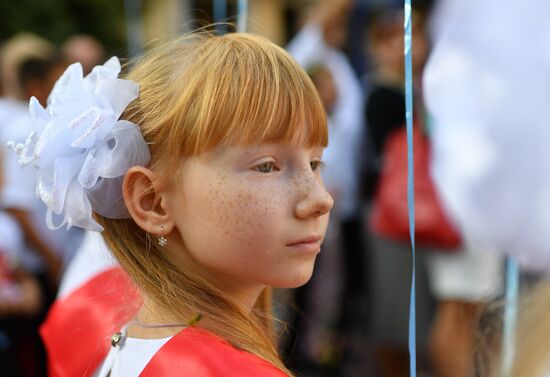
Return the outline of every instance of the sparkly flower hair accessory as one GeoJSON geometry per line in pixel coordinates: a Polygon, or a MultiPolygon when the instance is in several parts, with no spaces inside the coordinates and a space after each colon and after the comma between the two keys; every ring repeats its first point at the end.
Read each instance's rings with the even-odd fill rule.
{"type": "Polygon", "coordinates": [[[138,128],[134,123],[118,119],[128,104],[138,97],[139,85],[129,80],[118,79],[121,67],[117,58],[113,57],[103,65],[96,66],[88,76],[84,77],[80,63],[71,64],[57,82],[48,100],[48,106],[44,109],[34,97],[30,100],[29,109],[35,128],[24,144],[7,143],[19,156],[19,165],[33,165],[37,170],[37,195],[47,206],[46,224],[51,229],[58,229],[67,223],[67,227],[76,226],[94,231],[104,230],[92,217],[92,210],[107,218],[120,219],[130,217],[122,198],[122,180],[127,170],[133,165],[146,165],[150,158],[149,149],[138,128]],[[54,214],[63,220],[58,224],[54,225],[54,214]]]}

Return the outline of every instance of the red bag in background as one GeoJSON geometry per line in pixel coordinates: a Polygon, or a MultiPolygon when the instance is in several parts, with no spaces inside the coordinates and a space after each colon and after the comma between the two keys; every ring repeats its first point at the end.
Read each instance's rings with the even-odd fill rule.
{"type": "MultiPolygon", "coordinates": [[[[385,145],[383,155],[383,164],[370,216],[370,225],[373,232],[381,237],[403,242],[409,242],[409,229],[407,195],[407,139],[406,128],[404,127],[390,135],[385,145]]],[[[441,205],[429,171],[431,150],[428,138],[420,128],[415,126],[413,131],[414,153],[415,229],[415,239],[417,245],[437,248],[442,251],[454,252],[461,244],[461,237],[457,230],[449,221],[441,205]]]]}

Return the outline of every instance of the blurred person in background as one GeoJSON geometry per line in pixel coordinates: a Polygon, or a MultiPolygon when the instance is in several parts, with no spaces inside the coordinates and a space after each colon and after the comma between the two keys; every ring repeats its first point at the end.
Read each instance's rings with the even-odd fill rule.
{"type": "Polygon", "coordinates": [[[0,73],[3,90],[3,96],[16,100],[24,101],[26,96],[24,89],[19,81],[19,70],[22,62],[27,59],[36,58],[50,59],[55,53],[55,49],[52,43],[37,35],[27,32],[23,32],[17,34],[6,40],[2,47],[0,54],[1,61],[0,68],[0,73]]]}
{"type": "MultiPolygon", "coordinates": [[[[36,337],[36,326],[29,326],[29,322],[40,313],[43,303],[43,294],[37,279],[18,262],[24,243],[23,235],[18,224],[12,216],[0,209],[0,364],[3,376],[8,377],[29,376],[38,376],[42,374],[40,361],[33,358],[40,353],[40,345],[36,337]]],[[[2,171],[0,163],[0,190],[2,186],[2,171]]]]}
{"type": "MultiPolygon", "coordinates": [[[[375,11],[368,27],[368,39],[367,52],[371,66],[367,76],[363,80],[366,84],[366,103],[365,112],[368,128],[366,144],[371,148],[371,158],[370,165],[363,173],[363,194],[367,199],[372,197],[376,188],[381,167],[383,150],[389,135],[405,126],[404,70],[403,41],[403,13],[400,7],[375,11]]],[[[413,73],[416,117],[423,117],[423,110],[421,103],[420,77],[428,52],[428,43],[425,35],[424,26],[425,10],[421,12],[416,11],[413,16],[413,73]]]]}
{"type": "MultiPolygon", "coordinates": [[[[343,362],[342,356],[352,360],[351,338],[361,338],[361,324],[364,320],[366,309],[365,284],[365,265],[358,197],[358,180],[361,140],[364,127],[363,96],[360,83],[345,54],[341,51],[347,39],[347,21],[355,3],[350,0],[321,1],[307,12],[305,24],[288,45],[287,49],[297,61],[309,74],[317,88],[328,116],[329,144],[324,154],[326,166],[322,173],[327,188],[335,199],[335,206],[332,213],[329,232],[317,271],[318,273],[309,286],[299,290],[296,295],[297,306],[306,313],[296,320],[297,346],[291,359],[299,363],[299,359],[305,359],[314,364],[338,364],[343,362]],[[330,263],[328,274],[338,276],[342,281],[342,294],[337,299],[341,303],[331,308],[322,308],[318,305],[327,298],[326,281],[331,278],[321,270],[330,263]],[[343,271],[339,274],[334,268],[334,257],[343,261],[343,271]],[[329,310],[336,311],[332,319],[322,319],[320,313],[329,310]],[[320,319],[325,322],[316,330],[312,324],[320,319]],[[342,254],[339,258],[334,253],[342,254]]],[[[331,365],[338,368],[343,365],[331,365]]]]}
{"type": "Polygon", "coordinates": [[[18,70],[18,81],[23,89],[22,90],[25,100],[25,102],[32,97],[35,97],[41,105],[46,106],[47,102],[48,96],[59,75],[67,66],[53,55],[51,57],[43,58],[37,58],[31,57],[22,61],[18,70]]]}
{"type": "Polygon", "coordinates": [[[425,102],[433,119],[432,140],[434,147],[432,173],[440,194],[463,233],[463,246],[458,254],[433,254],[429,266],[431,285],[438,304],[430,336],[430,349],[435,373],[439,377],[461,377],[473,375],[475,354],[475,336],[484,307],[501,294],[503,286],[503,257],[497,251],[523,254],[531,251],[532,245],[546,239],[543,250],[548,251],[547,225],[534,214],[545,206],[546,200],[538,201],[537,189],[546,194],[548,160],[536,151],[543,150],[536,143],[548,144],[546,115],[532,110],[541,109],[548,100],[548,87],[543,83],[547,68],[540,65],[542,61],[538,55],[544,51],[536,41],[547,41],[547,35],[542,30],[546,24],[547,2],[533,2],[529,8],[518,6],[501,8],[496,0],[471,3],[449,0],[441,0],[436,5],[429,21],[431,39],[435,44],[424,74],[425,102]],[[530,179],[530,174],[536,177],[537,182],[530,179]]]}
{"type": "MultiPolygon", "coordinates": [[[[378,189],[380,174],[384,165],[384,150],[389,137],[405,128],[403,17],[402,8],[383,8],[374,12],[368,26],[368,55],[371,66],[364,79],[366,91],[366,104],[365,111],[367,128],[365,142],[367,146],[365,164],[361,173],[362,197],[365,208],[365,223],[368,224],[375,195],[378,189]]],[[[368,251],[370,312],[369,321],[369,338],[373,345],[376,362],[381,376],[398,377],[409,375],[409,358],[407,346],[409,300],[412,268],[410,245],[407,241],[400,242],[387,239],[377,234],[371,227],[367,225],[368,251]]],[[[427,334],[430,324],[433,303],[428,284],[427,264],[427,256],[421,252],[416,255],[416,307],[419,368],[428,368],[426,361],[427,334]]],[[[428,47],[423,30],[423,15],[416,11],[413,15],[413,54],[415,105],[415,120],[419,125],[423,116],[420,98],[419,75],[422,70],[428,47]]]]}
{"type": "MultiPolygon", "coordinates": [[[[500,291],[501,264],[498,256],[482,250],[463,236],[463,245],[452,250],[425,245],[417,241],[417,328],[420,362],[426,356],[436,377],[464,377],[472,374],[474,357],[474,338],[480,311],[486,301],[494,298],[500,291]],[[435,310],[431,321],[431,299],[435,299],[435,310]]],[[[367,171],[365,183],[367,201],[376,191],[380,171],[384,164],[384,148],[389,137],[403,128],[405,124],[405,104],[403,90],[403,13],[401,9],[381,13],[371,26],[370,45],[376,65],[375,73],[369,75],[369,94],[366,113],[375,164],[367,171]]],[[[374,281],[372,330],[377,349],[376,355],[385,376],[408,376],[407,331],[407,305],[410,286],[410,245],[390,243],[373,234],[371,255],[374,281]],[[401,272],[392,276],[390,281],[386,272],[391,269],[401,272]]],[[[415,85],[415,127],[421,127],[427,135],[431,136],[432,126],[422,102],[421,78],[429,46],[425,26],[426,16],[413,11],[413,73],[415,85]]]]}
{"type": "Polygon", "coordinates": [[[62,56],[66,59],[68,63],[80,62],[82,64],[84,76],[91,72],[92,68],[97,65],[104,63],[106,56],[104,48],[98,40],[92,36],[83,34],[79,34],[71,37],[64,42],[61,48],[62,56]]]}
{"type": "Polygon", "coordinates": [[[434,252],[430,257],[429,262],[430,285],[437,302],[437,307],[429,335],[429,351],[434,372],[437,377],[464,377],[471,376],[474,369],[476,332],[479,326],[480,317],[487,303],[491,302],[502,293],[502,277],[503,267],[502,258],[487,247],[481,248],[466,239],[464,244],[457,253],[447,254],[434,252]]]}
{"type": "MultiPolygon", "coordinates": [[[[53,45],[41,37],[25,33],[14,37],[6,42],[2,48],[0,59],[2,70],[2,80],[5,84],[5,98],[1,101],[4,111],[0,111],[0,152],[3,156],[2,167],[4,184],[0,192],[0,208],[15,220],[23,235],[24,246],[18,250],[17,259],[22,269],[29,272],[39,283],[41,290],[41,307],[34,315],[19,319],[24,322],[18,329],[24,329],[33,339],[33,345],[26,348],[26,365],[20,365],[22,372],[32,367],[34,371],[24,375],[41,375],[45,373],[45,359],[44,350],[38,336],[38,328],[55,296],[62,270],[80,243],[81,231],[61,229],[50,232],[43,220],[46,213],[46,207],[36,196],[35,186],[36,174],[32,167],[20,168],[17,154],[7,150],[7,142],[25,143],[27,135],[35,127],[28,111],[28,100],[34,96],[41,104],[45,105],[50,92],[64,63],[57,57],[53,45]]],[[[12,336],[18,337],[17,332],[12,336]]]]}
{"type": "Polygon", "coordinates": [[[53,45],[39,37],[26,34],[22,36],[16,36],[3,46],[1,57],[3,73],[3,82],[11,83],[6,92],[8,99],[13,106],[11,111],[4,119],[4,124],[0,125],[4,158],[3,164],[4,176],[4,186],[0,192],[0,205],[16,219],[20,225],[27,243],[25,252],[21,259],[28,269],[37,273],[46,275],[50,286],[55,289],[61,273],[64,242],[63,236],[68,232],[63,230],[53,233],[37,220],[45,213],[45,207],[35,196],[34,184],[35,178],[33,169],[21,169],[17,163],[17,157],[6,151],[6,142],[24,143],[25,136],[33,126],[28,110],[28,100],[34,95],[40,103],[44,104],[56,78],[50,77],[55,51],[53,45]],[[37,56],[37,51],[41,51],[41,56],[37,56]]]}

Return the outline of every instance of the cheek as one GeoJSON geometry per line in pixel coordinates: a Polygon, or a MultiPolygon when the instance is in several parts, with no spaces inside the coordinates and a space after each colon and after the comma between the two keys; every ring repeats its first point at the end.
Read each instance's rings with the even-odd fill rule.
{"type": "Polygon", "coordinates": [[[227,216],[229,222],[225,225],[232,229],[232,238],[243,243],[243,246],[258,246],[269,239],[272,234],[276,233],[277,228],[281,226],[280,221],[283,217],[284,209],[281,196],[270,187],[263,187],[241,187],[235,190],[232,195],[226,197],[228,211],[227,216]]]}
{"type": "Polygon", "coordinates": [[[255,248],[268,246],[270,240],[284,224],[284,214],[286,210],[283,199],[288,193],[271,185],[264,184],[252,185],[248,182],[240,181],[228,183],[221,179],[205,187],[192,201],[194,207],[189,211],[196,212],[197,216],[191,216],[189,225],[193,230],[187,235],[199,241],[195,236],[200,234],[200,245],[194,245],[201,249],[207,247],[216,252],[234,253],[238,253],[240,248],[255,248]]]}

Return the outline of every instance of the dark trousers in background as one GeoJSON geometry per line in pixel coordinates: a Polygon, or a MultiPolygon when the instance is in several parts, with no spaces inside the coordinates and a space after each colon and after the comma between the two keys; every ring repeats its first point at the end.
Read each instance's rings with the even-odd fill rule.
{"type": "Polygon", "coordinates": [[[53,302],[56,292],[56,288],[51,286],[48,280],[43,274],[39,275],[35,275],[41,287],[43,298],[43,306],[40,312],[36,315],[31,317],[15,316],[11,316],[0,319],[0,375],[4,377],[47,377],[46,352],[38,332],[39,327],[44,320],[48,310],[53,302]]]}

